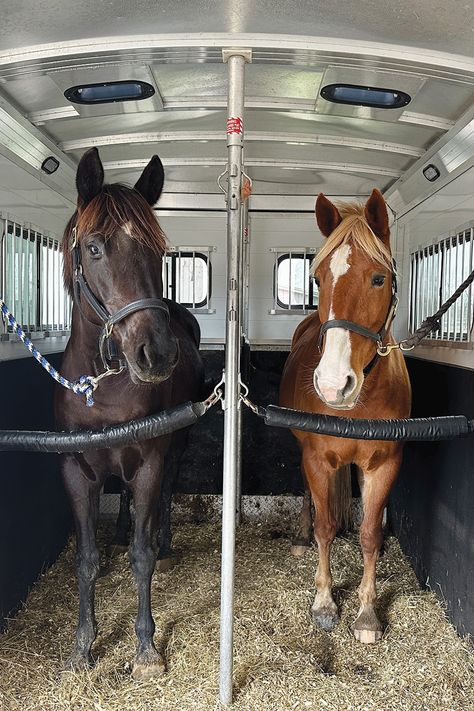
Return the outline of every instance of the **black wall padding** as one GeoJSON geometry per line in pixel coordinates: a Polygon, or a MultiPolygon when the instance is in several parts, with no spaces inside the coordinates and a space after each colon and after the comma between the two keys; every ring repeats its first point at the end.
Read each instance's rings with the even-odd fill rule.
{"type": "Polygon", "coordinates": [[[386,420],[364,419],[353,419],[342,417],[315,414],[269,405],[264,411],[265,423],[270,426],[286,428],[345,438],[382,441],[391,440],[416,441],[430,441],[447,440],[468,435],[472,430],[470,421],[464,415],[432,418],[400,419],[386,420]]]}
{"type": "Polygon", "coordinates": [[[106,427],[99,431],[89,430],[70,432],[45,432],[18,430],[0,431],[0,450],[7,451],[28,451],[61,453],[68,452],[80,452],[113,447],[117,447],[165,435],[194,424],[199,417],[204,413],[205,409],[203,403],[193,403],[189,402],[184,404],[141,419],[106,427]]]}
{"type": "MultiPolygon", "coordinates": [[[[71,528],[71,517],[70,510],[59,472],[59,459],[57,455],[16,452],[0,452],[0,630],[5,617],[12,615],[26,597],[29,589],[43,569],[52,563],[62,549],[71,528]]],[[[54,429],[53,394],[55,383],[39,366],[33,357],[0,363],[1,384],[0,428],[54,429]]],[[[60,364],[60,355],[47,356],[57,369],[60,364]]]]}
{"type": "MultiPolygon", "coordinates": [[[[462,635],[474,633],[474,437],[451,441],[434,443],[411,443],[406,445],[401,470],[390,497],[389,520],[392,530],[399,539],[404,552],[409,558],[421,583],[427,586],[440,598],[450,619],[462,635]]],[[[474,417],[474,371],[415,359],[407,358],[413,391],[413,415],[422,416],[464,412],[469,417],[474,417]]]]}

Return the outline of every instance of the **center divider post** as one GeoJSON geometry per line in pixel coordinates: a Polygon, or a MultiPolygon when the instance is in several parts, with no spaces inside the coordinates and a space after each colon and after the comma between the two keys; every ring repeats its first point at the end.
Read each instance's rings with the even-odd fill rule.
{"type": "Polygon", "coordinates": [[[241,195],[243,148],[243,128],[245,63],[251,61],[251,50],[229,50],[223,50],[223,61],[228,63],[228,118],[227,122],[228,176],[227,207],[227,297],[226,320],[225,372],[223,483],[221,591],[220,664],[219,695],[221,704],[226,706],[232,703],[234,584],[235,536],[236,524],[236,505],[238,473],[240,381],[241,319],[240,315],[241,263],[242,238],[241,225],[241,195]]]}

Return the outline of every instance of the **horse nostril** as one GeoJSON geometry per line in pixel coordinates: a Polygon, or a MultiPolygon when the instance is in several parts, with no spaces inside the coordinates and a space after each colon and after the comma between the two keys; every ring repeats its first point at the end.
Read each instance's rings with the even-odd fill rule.
{"type": "Polygon", "coordinates": [[[351,393],[355,386],[355,380],[354,376],[350,375],[347,377],[347,381],[342,391],[343,398],[344,397],[351,393]]]}
{"type": "Polygon", "coordinates": [[[144,343],[137,347],[136,356],[136,361],[139,367],[144,370],[147,370],[152,368],[154,364],[153,352],[148,343],[144,343]]]}

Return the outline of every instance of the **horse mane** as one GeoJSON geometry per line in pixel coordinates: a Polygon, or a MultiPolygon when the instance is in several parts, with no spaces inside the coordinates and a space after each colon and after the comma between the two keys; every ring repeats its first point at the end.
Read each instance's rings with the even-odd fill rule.
{"type": "Polygon", "coordinates": [[[330,235],[314,259],[311,266],[311,273],[314,277],[315,272],[322,262],[336,249],[345,244],[353,244],[358,248],[370,259],[392,271],[392,257],[389,249],[381,239],[377,237],[369,225],[365,216],[365,205],[355,202],[349,203],[335,203],[342,219],[339,225],[330,235]]]}
{"type": "Polygon", "coordinates": [[[104,185],[100,193],[94,198],[81,210],[76,210],[65,228],[62,245],[63,259],[63,272],[64,284],[71,295],[72,293],[73,273],[72,258],[70,247],[72,232],[75,226],[78,241],[86,234],[98,233],[104,237],[106,241],[112,238],[118,229],[125,229],[130,238],[138,244],[148,248],[159,257],[163,256],[167,247],[167,241],[153,210],[143,196],[137,191],[125,185],[118,183],[104,185]]]}

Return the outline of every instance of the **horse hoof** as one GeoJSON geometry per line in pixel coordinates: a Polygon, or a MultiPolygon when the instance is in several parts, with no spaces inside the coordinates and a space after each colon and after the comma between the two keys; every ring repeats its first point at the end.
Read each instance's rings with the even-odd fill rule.
{"type": "Polygon", "coordinates": [[[142,662],[135,661],[132,670],[132,676],[135,681],[145,681],[154,677],[163,675],[166,671],[165,663],[161,656],[157,653],[153,660],[150,660],[142,662]]]}
{"type": "Polygon", "coordinates": [[[360,629],[353,628],[353,633],[356,640],[362,643],[367,644],[372,644],[377,642],[381,640],[382,636],[382,631],[378,630],[374,630],[360,629]]]}
{"type": "Polygon", "coordinates": [[[328,607],[322,607],[324,608],[313,609],[311,610],[314,629],[319,628],[327,632],[331,632],[336,626],[338,622],[338,615],[336,610],[328,607]]]}
{"type": "Polygon", "coordinates": [[[304,556],[306,552],[310,550],[310,546],[309,545],[297,544],[292,544],[290,549],[290,553],[291,555],[296,557],[300,557],[304,556]]]}
{"type": "Polygon", "coordinates": [[[372,644],[381,640],[383,633],[382,626],[377,617],[373,608],[369,607],[368,609],[362,610],[352,626],[352,631],[356,640],[365,644],[372,644]]]}
{"type": "Polygon", "coordinates": [[[156,572],[163,573],[168,572],[172,569],[177,565],[177,558],[172,556],[162,558],[158,558],[156,561],[155,568],[156,572]]]}

